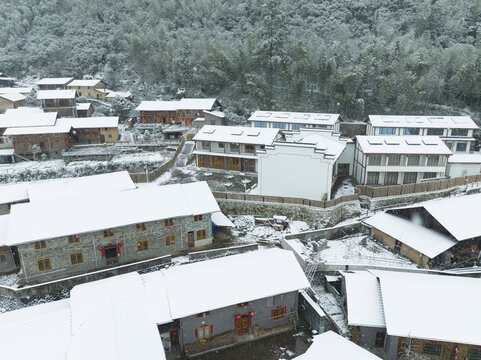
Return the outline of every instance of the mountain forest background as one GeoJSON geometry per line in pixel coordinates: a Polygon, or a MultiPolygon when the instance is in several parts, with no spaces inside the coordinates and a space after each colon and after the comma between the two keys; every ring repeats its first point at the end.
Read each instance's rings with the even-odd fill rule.
{"type": "Polygon", "coordinates": [[[137,100],[184,97],[219,97],[231,118],[244,118],[255,109],[341,113],[345,118],[361,120],[368,114],[476,114],[481,108],[481,0],[157,0],[2,0],[0,12],[0,71],[16,77],[72,76],[80,79],[87,74],[103,78],[111,89],[132,91],[137,100]]]}

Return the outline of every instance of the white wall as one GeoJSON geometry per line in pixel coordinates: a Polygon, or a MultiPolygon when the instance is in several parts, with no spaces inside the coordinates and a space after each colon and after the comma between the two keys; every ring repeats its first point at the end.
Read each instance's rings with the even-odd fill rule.
{"type": "Polygon", "coordinates": [[[348,163],[350,164],[349,169],[349,175],[353,175],[354,163],[355,142],[351,141],[346,144],[346,146],[344,150],[338,158],[336,162],[336,166],[337,168],[337,164],[344,163],[348,163]]]}
{"type": "Polygon", "coordinates": [[[453,178],[467,176],[480,174],[481,172],[481,164],[477,163],[476,164],[468,163],[448,163],[447,168],[447,175],[453,178]]]}
{"type": "Polygon", "coordinates": [[[323,200],[324,194],[329,200],[332,183],[332,171],[333,161],[324,159],[322,154],[314,153],[313,147],[289,146],[275,144],[275,149],[267,148],[265,154],[260,153],[258,163],[258,194],[263,195],[304,198],[312,200],[323,200]]]}

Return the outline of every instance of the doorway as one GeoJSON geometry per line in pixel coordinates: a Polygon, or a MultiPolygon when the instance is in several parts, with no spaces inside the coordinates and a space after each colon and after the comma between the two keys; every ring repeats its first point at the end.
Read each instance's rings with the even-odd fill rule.
{"type": "Polygon", "coordinates": [[[348,176],[349,174],[349,168],[350,164],[348,163],[339,163],[338,166],[338,176],[348,176]]]}
{"type": "Polygon", "coordinates": [[[104,247],[106,262],[107,265],[115,264],[118,263],[118,259],[117,246],[115,245],[110,245],[104,247]]]}
{"type": "Polygon", "coordinates": [[[242,315],[236,322],[236,330],[238,335],[240,336],[248,334],[249,330],[249,315],[242,315]]]}
{"type": "Polygon", "coordinates": [[[188,232],[188,247],[194,247],[195,243],[194,245],[194,232],[192,231],[190,232],[188,232]]]}

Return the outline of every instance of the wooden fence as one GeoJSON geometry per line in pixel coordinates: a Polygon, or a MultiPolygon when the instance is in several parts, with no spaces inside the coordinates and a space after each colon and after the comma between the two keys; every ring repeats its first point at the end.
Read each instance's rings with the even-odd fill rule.
{"type": "Polygon", "coordinates": [[[168,161],[162,165],[158,168],[150,172],[140,173],[129,173],[130,176],[135,183],[141,183],[150,182],[156,179],[161,175],[167,171],[174,165],[176,160],[182,149],[185,142],[185,138],[183,136],[179,145],[173,157],[168,161]]]}
{"type": "Polygon", "coordinates": [[[217,199],[244,201],[268,203],[278,203],[296,205],[302,205],[315,207],[322,208],[328,208],[339,204],[345,202],[359,200],[359,194],[348,195],[337,198],[332,200],[326,201],[321,201],[299,198],[285,197],[269,196],[257,195],[241,193],[221,192],[213,191],[213,196],[217,199]]]}
{"type": "Polygon", "coordinates": [[[419,183],[402,185],[382,186],[372,187],[374,186],[360,185],[356,186],[356,194],[366,196],[371,198],[395,196],[402,195],[436,191],[447,189],[481,181],[481,174],[464,177],[461,177],[449,179],[436,180],[419,183]]]}

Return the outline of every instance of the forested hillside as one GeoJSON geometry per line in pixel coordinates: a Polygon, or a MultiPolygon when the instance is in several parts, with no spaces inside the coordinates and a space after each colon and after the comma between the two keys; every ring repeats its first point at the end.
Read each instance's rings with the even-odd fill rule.
{"type": "Polygon", "coordinates": [[[130,88],[138,98],[176,97],[184,91],[187,96],[217,96],[233,111],[242,115],[256,108],[330,112],[340,112],[347,118],[358,119],[368,113],[440,113],[451,108],[479,110],[481,105],[481,0],[173,0],[2,0],[0,13],[0,70],[14,76],[80,76],[90,74],[103,76],[110,87],[115,89],[130,88]]]}

